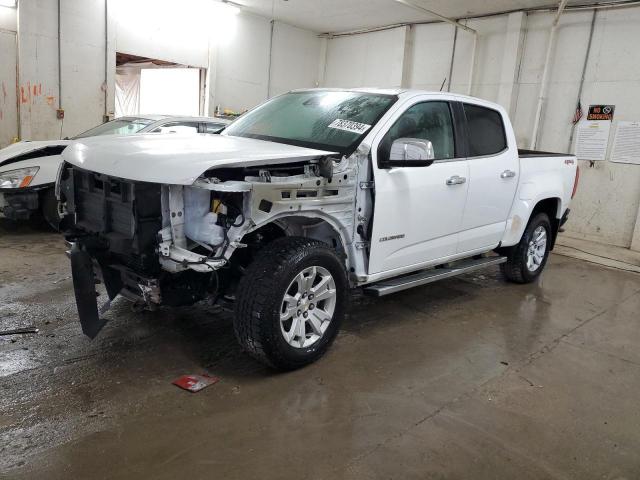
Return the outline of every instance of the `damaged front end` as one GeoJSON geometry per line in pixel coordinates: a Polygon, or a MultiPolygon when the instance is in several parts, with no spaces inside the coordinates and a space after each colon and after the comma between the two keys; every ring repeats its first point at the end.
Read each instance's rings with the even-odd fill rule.
{"type": "Polygon", "coordinates": [[[93,339],[105,323],[99,318],[109,307],[111,301],[119,294],[134,302],[152,309],[161,304],[177,306],[192,303],[205,297],[215,285],[215,270],[225,264],[225,260],[211,258],[211,250],[199,245],[189,251],[184,233],[184,220],[190,212],[173,200],[179,196],[170,194],[171,187],[150,183],[124,180],[84,170],[66,163],[60,173],[58,191],[64,214],[62,225],[66,238],[72,245],[70,252],[74,288],[79,315],[84,333],[93,339]],[[103,284],[108,298],[99,308],[96,284],[103,284]],[[174,233],[176,240],[175,245],[171,240],[174,233]]]}
{"type": "Polygon", "coordinates": [[[208,170],[191,185],[171,185],[129,180],[85,170],[69,163],[64,164],[59,174],[57,191],[63,216],[62,229],[72,246],[70,253],[74,289],[82,330],[93,339],[105,324],[103,315],[118,294],[151,311],[161,305],[175,306],[192,304],[209,297],[219,298],[224,295],[233,299],[233,289],[246,266],[264,242],[275,236],[292,235],[314,236],[342,249],[352,246],[355,227],[353,214],[357,180],[357,155],[337,163],[326,157],[298,163],[208,170]],[[95,287],[101,283],[106,291],[106,299],[102,301],[95,287]],[[338,172],[333,172],[333,165],[339,165],[338,172]]]}

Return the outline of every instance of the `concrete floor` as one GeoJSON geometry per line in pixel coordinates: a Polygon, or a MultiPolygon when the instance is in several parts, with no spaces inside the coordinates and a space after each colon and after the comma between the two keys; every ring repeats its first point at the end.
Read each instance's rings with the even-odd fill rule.
{"type": "Polygon", "coordinates": [[[0,329],[34,323],[40,334],[0,338],[0,474],[8,478],[81,478],[368,479],[459,478],[488,479],[640,479],[640,275],[553,255],[540,283],[524,286],[503,283],[495,269],[379,299],[354,299],[353,312],[327,356],[315,365],[289,374],[275,374],[243,355],[235,343],[229,317],[206,305],[134,315],[124,301],[117,302],[104,331],[93,343],[80,334],[63,241],[54,234],[0,222],[0,329]],[[222,377],[219,383],[194,395],[170,384],[181,374],[207,372],[222,377]]]}

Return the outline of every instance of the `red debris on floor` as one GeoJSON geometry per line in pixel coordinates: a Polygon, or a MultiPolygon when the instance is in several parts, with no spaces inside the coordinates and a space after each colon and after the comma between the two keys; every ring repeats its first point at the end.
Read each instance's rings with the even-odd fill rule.
{"type": "Polygon", "coordinates": [[[172,382],[176,386],[194,393],[199,391],[205,388],[218,382],[220,379],[219,377],[211,376],[207,374],[199,375],[196,374],[192,375],[185,375],[177,379],[172,382]]]}

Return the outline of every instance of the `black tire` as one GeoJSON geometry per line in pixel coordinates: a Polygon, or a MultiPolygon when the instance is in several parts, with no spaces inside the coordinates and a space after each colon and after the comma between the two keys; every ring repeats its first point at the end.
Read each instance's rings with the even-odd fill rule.
{"type": "Polygon", "coordinates": [[[314,362],[324,354],[336,337],[347,307],[348,285],[344,264],[333,249],[326,244],[316,240],[298,237],[286,237],[275,240],[260,251],[256,260],[249,265],[239,283],[236,293],[234,328],[238,340],[245,351],[258,360],[278,370],[293,370],[314,362]],[[306,268],[313,266],[322,267],[330,273],[335,283],[336,295],[333,315],[323,335],[308,347],[295,348],[287,342],[281,329],[280,314],[284,296],[295,277],[306,268]]]}
{"type": "Polygon", "coordinates": [[[58,201],[55,196],[54,188],[49,188],[41,192],[40,201],[42,216],[51,227],[56,231],[60,231],[60,222],[61,220],[58,211],[58,201]]]}
{"type": "Polygon", "coordinates": [[[508,261],[500,265],[501,270],[506,279],[512,282],[521,284],[530,283],[536,280],[542,272],[546,264],[549,255],[552,237],[552,230],[549,218],[546,213],[537,213],[530,221],[527,226],[519,243],[505,251],[508,261]],[[546,230],[546,245],[543,257],[541,262],[533,272],[527,265],[527,257],[530,244],[533,234],[540,226],[546,230]]]}

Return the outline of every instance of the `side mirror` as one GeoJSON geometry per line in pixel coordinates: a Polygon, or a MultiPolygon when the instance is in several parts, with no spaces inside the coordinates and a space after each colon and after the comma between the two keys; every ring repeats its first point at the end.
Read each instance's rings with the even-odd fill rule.
{"type": "Polygon", "coordinates": [[[392,144],[388,164],[391,166],[427,166],[431,164],[435,158],[432,142],[428,140],[412,138],[398,138],[392,144]]]}

